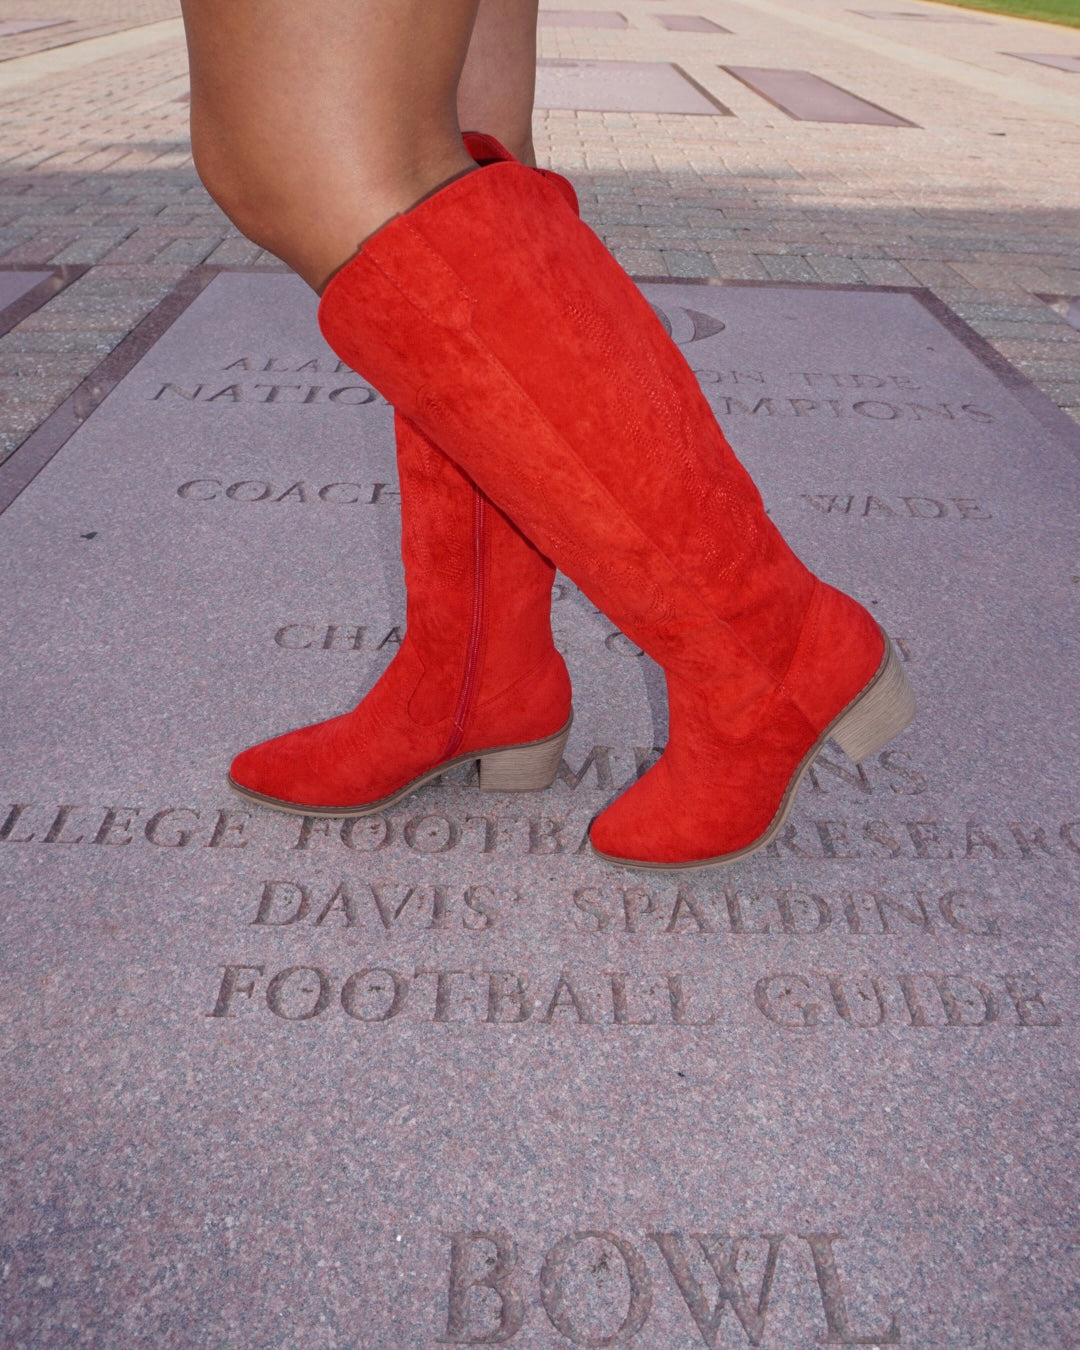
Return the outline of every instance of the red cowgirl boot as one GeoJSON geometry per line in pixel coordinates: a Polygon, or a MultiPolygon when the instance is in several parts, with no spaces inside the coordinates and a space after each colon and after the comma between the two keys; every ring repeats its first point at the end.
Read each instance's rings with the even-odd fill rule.
{"type": "Polygon", "coordinates": [[[427,433],[626,634],[664,666],[670,693],[670,741],[660,761],[594,821],[593,849],[612,862],[674,868],[725,861],[765,845],[782,825],[802,775],[829,735],[857,759],[871,753],[910,723],[915,703],[887,639],[863,607],[815,578],[792,553],[765,513],[759,494],[727,444],[691,371],[640,293],[554,185],[516,164],[502,161],[455,180],[379,230],[331,280],[319,305],[322,330],[332,348],[427,433]]]}
{"type": "Polygon", "coordinates": [[[481,789],[499,791],[548,787],[556,774],[570,726],[570,681],[550,634],[550,607],[554,569],[452,462],[400,414],[396,423],[402,518],[402,545],[407,597],[407,627],[401,647],[377,683],[353,711],[254,746],[235,758],[228,778],[233,789],[264,804],[308,814],[358,815],[383,809],[453,763],[479,758],[481,789]]]}
{"type": "MultiPolygon", "coordinates": [[[[235,790],[264,804],[311,814],[361,814],[381,810],[455,762],[480,759],[480,788],[495,791],[547,788],[557,772],[571,717],[569,678],[550,636],[550,609],[554,568],[423,433],[398,413],[395,423],[402,508],[402,547],[407,589],[407,630],[401,649],[374,688],[352,712],[278,737],[242,752],[232,764],[229,781],[235,790]]],[[[511,158],[493,139],[469,133],[465,144],[478,163],[511,158]]],[[[577,202],[568,182],[547,174],[574,210],[577,202]]]]}

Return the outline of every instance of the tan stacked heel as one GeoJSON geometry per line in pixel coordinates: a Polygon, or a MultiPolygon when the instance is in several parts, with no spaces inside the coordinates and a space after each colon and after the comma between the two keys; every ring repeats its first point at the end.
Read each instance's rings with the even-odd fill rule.
{"type": "Polygon", "coordinates": [[[880,671],[872,683],[840,717],[830,730],[829,736],[852,761],[857,763],[872,755],[909,726],[916,715],[915,698],[894,647],[886,635],[886,653],[880,671]]]}
{"type": "Polygon", "coordinates": [[[550,787],[557,774],[572,722],[572,715],[563,728],[552,736],[540,741],[483,753],[479,757],[479,787],[482,792],[511,792],[541,790],[550,787]]]}

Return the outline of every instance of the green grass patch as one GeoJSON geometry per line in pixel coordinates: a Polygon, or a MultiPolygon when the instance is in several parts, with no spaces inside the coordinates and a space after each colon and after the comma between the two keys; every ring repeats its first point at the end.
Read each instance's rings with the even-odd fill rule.
{"type": "Polygon", "coordinates": [[[939,0],[940,3],[952,4],[960,7],[1004,14],[1016,17],[1043,21],[1080,28],[1080,0],[939,0]]]}

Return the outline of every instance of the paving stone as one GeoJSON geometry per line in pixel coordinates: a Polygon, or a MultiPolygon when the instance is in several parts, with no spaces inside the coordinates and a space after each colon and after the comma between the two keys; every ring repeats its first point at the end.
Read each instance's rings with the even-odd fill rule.
{"type": "Polygon", "coordinates": [[[998,319],[971,319],[972,324],[977,328],[981,335],[994,340],[997,344],[1009,343],[1012,351],[1035,354],[1045,346],[1060,343],[1076,347],[1080,352],[1080,339],[1068,322],[1062,323],[1044,318],[1037,322],[1021,322],[998,319]]]}
{"type": "Polygon", "coordinates": [[[66,247],[51,255],[51,261],[58,263],[95,263],[113,250],[132,233],[131,227],[121,226],[107,233],[98,235],[82,234],[66,247]]]}
{"type": "Polygon", "coordinates": [[[615,246],[611,251],[624,269],[633,276],[667,276],[668,272],[662,253],[659,249],[615,246]]]}
{"type": "Polygon", "coordinates": [[[1073,73],[1080,73],[1080,55],[1066,55],[1058,54],[1040,55],[1025,53],[1007,53],[1007,55],[1014,56],[1022,60],[1035,63],[1073,73]]]}
{"type": "Polygon", "coordinates": [[[952,14],[935,11],[871,11],[854,9],[850,12],[866,18],[893,22],[904,21],[912,21],[922,23],[952,23],[986,25],[990,21],[962,13],[952,14]]]}
{"type": "Polygon", "coordinates": [[[808,71],[791,69],[726,65],[721,68],[773,103],[789,116],[797,119],[824,122],[855,123],[895,126],[913,126],[910,121],[864,100],[808,71]]]}
{"type": "Polygon", "coordinates": [[[861,258],[859,264],[870,283],[880,285],[895,285],[910,286],[918,283],[912,272],[902,263],[892,259],[878,258],[861,258]]]}
{"type": "MultiPolygon", "coordinates": [[[[1015,1240],[1049,1255],[1068,1216],[1076,1000],[1062,906],[1080,857],[1071,754],[1076,628],[1064,599],[1075,571],[1075,514],[1058,509],[1080,472],[1059,414],[1042,396],[984,365],[943,319],[909,295],[812,287],[655,284],[646,293],[692,363],[778,522],[812,564],[863,596],[898,637],[923,705],[917,726],[858,772],[832,751],[806,784],[781,845],[724,873],[670,877],[609,871],[577,850],[588,819],[663,739],[663,709],[649,664],[565,581],[552,611],[577,687],[577,719],[562,774],[550,793],[481,799],[463,770],[354,827],[259,811],[223,795],[222,773],[236,745],[347,706],[386,663],[403,616],[390,410],[333,359],[316,333],[313,296],[292,276],[224,273],[210,284],[0,517],[0,551],[21,585],[0,589],[9,704],[3,799],[4,1038],[13,1194],[5,1228],[8,1335],[55,1344],[74,1322],[94,1342],[182,1338],[185,1344],[327,1343],[319,1328],[332,1309],[340,1343],[405,1346],[487,1339],[538,1347],[610,1337],[632,1309],[644,1345],[691,1344],[696,1309],[741,1297],[708,1270],[735,1261],[765,1344],[992,1345],[1009,1308],[1010,1345],[1065,1344],[1070,1315],[1062,1263],[1017,1261],[1015,1240]],[[1024,688],[1022,725],[1008,716],[1024,688]]],[[[730,1309],[722,1344],[744,1343],[730,1309]]]]}
{"type": "Polygon", "coordinates": [[[52,276],[52,272],[48,270],[28,270],[0,269],[0,321],[2,321],[2,312],[12,306],[52,276]]]}
{"type": "Polygon", "coordinates": [[[710,115],[726,114],[728,110],[694,83],[677,66],[660,62],[542,60],[537,69],[536,104],[537,108],[609,111],[646,111],[710,115]]]}
{"type": "Polygon", "coordinates": [[[797,255],[758,253],[759,258],[769,277],[776,280],[811,282],[819,279],[805,257],[797,255]]]}
{"type": "Polygon", "coordinates": [[[7,38],[15,35],[55,26],[63,22],[62,20],[52,19],[10,19],[0,21],[0,38],[7,38]]]}
{"type": "Polygon", "coordinates": [[[861,284],[867,282],[867,276],[862,266],[845,257],[816,255],[818,256],[807,256],[806,261],[818,280],[825,282],[852,284],[861,284]]]}
{"type": "Polygon", "coordinates": [[[576,28],[604,28],[624,29],[628,27],[627,20],[623,15],[610,11],[557,10],[540,10],[538,18],[539,26],[546,26],[576,28]]]}
{"type": "Polygon", "coordinates": [[[17,331],[0,339],[0,351],[16,353],[53,352],[63,355],[77,352],[100,358],[116,345],[98,331],[27,331],[20,327],[17,331]]]}
{"type": "Polygon", "coordinates": [[[712,252],[711,256],[717,277],[730,280],[749,279],[768,279],[769,274],[757,257],[750,253],[734,253],[726,250],[722,252],[712,252]]]}
{"type": "Polygon", "coordinates": [[[0,262],[11,264],[39,264],[51,261],[55,255],[67,248],[78,236],[74,230],[70,228],[62,232],[50,233],[36,233],[0,253],[0,262]]]}
{"type": "Polygon", "coordinates": [[[263,251],[256,245],[241,237],[232,237],[222,241],[206,258],[207,263],[219,266],[242,266],[256,263],[263,251]]]}
{"type": "Polygon", "coordinates": [[[668,15],[663,14],[655,16],[664,28],[674,31],[679,31],[721,34],[730,34],[731,30],[725,28],[706,17],[698,15],[668,15]]]}
{"type": "Polygon", "coordinates": [[[661,249],[662,254],[668,273],[674,277],[709,277],[715,275],[715,269],[708,253],[698,250],[661,249]]]}

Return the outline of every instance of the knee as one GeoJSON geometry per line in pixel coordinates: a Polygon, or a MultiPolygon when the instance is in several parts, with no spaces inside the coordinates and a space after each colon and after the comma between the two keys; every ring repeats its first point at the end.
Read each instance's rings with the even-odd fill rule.
{"type": "Polygon", "coordinates": [[[275,215],[270,197],[258,168],[250,159],[227,150],[221,137],[215,134],[212,128],[201,126],[193,117],[192,130],[192,153],[195,169],[205,189],[215,203],[242,234],[261,246],[273,250],[270,225],[275,215]]]}

